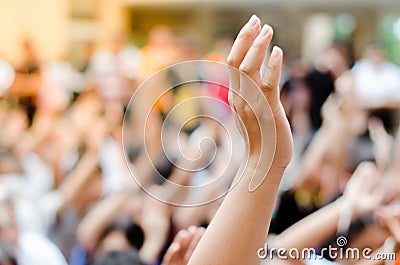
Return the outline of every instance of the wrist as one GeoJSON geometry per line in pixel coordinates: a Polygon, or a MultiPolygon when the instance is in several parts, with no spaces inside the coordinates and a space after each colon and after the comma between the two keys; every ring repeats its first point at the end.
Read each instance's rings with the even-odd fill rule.
{"type": "Polygon", "coordinates": [[[350,203],[343,198],[339,198],[337,202],[338,213],[337,230],[337,235],[347,235],[353,219],[355,216],[354,209],[350,203]]]}

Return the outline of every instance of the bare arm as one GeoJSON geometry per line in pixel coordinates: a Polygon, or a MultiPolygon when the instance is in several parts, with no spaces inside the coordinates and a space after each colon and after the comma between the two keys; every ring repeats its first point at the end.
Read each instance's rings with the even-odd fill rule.
{"type": "Polygon", "coordinates": [[[132,192],[129,190],[124,190],[112,195],[108,197],[95,206],[82,220],[79,225],[77,229],[77,236],[79,243],[83,245],[88,251],[93,251],[96,246],[101,233],[115,218],[122,215],[121,213],[123,209],[127,203],[133,204],[138,200],[133,200],[132,192]]]}
{"type": "Polygon", "coordinates": [[[261,78],[260,69],[272,36],[272,28],[268,26],[260,27],[260,20],[256,17],[252,17],[248,24],[244,26],[233,46],[228,59],[231,66],[239,68],[254,80],[257,85],[261,86],[262,91],[270,106],[273,114],[273,120],[268,118],[262,104],[258,105],[260,98],[249,96],[250,104],[254,112],[249,111],[249,109],[235,92],[242,94],[254,92],[246,84],[244,75],[231,75],[230,103],[243,123],[242,132],[244,131],[248,137],[249,162],[245,168],[242,176],[237,185],[225,198],[222,204],[190,259],[189,264],[259,264],[260,261],[257,256],[257,249],[264,245],[266,238],[279,184],[283,173],[292,156],[292,141],[290,129],[282,106],[280,102],[278,85],[282,63],[282,50],[275,48],[270,57],[266,74],[261,78]],[[270,171],[266,170],[265,165],[253,163],[273,153],[273,147],[261,144],[266,134],[273,132],[275,122],[277,139],[275,154],[270,171]],[[252,179],[262,179],[266,178],[259,187],[251,192],[252,179]]]}
{"type": "Polygon", "coordinates": [[[357,169],[348,184],[342,198],[324,207],[296,223],[272,239],[271,245],[275,247],[288,249],[293,248],[302,249],[320,244],[336,233],[340,216],[345,211],[344,215],[351,211],[350,217],[354,220],[363,215],[371,211],[380,201],[381,195],[374,191],[377,186],[379,180],[376,169],[371,163],[362,163],[357,169]]]}

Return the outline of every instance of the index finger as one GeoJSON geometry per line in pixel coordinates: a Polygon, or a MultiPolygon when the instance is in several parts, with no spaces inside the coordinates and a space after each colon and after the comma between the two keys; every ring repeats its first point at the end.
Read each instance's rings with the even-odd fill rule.
{"type": "Polygon", "coordinates": [[[234,43],[228,56],[227,61],[229,65],[229,78],[230,82],[229,89],[230,87],[229,96],[229,102],[233,108],[233,103],[234,99],[240,92],[240,77],[238,69],[261,29],[260,21],[257,16],[253,15],[245,26],[241,30],[238,35],[234,43]]]}

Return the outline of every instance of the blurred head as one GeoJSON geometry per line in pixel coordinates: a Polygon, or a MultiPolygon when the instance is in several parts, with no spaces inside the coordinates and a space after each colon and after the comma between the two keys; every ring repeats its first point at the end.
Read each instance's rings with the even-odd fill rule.
{"type": "Polygon", "coordinates": [[[110,252],[111,251],[125,251],[134,249],[138,250],[142,247],[144,240],[144,234],[142,229],[137,225],[128,219],[120,219],[116,220],[107,227],[100,236],[98,246],[96,252],[96,256],[102,255],[110,252]]]}
{"type": "Polygon", "coordinates": [[[200,50],[198,46],[198,42],[196,38],[198,36],[194,36],[184,32],[179,35],[177,39],[177,44],[179,48],[180,55],[180,59],[183,60],[192,60],[199,59],[200,57],[200,50]]]}
{"type": "Polygon", "coordinates": [[[365,59],[376,65],[378,65],[386,61],[387,57],[386,53],[382,47],[382,46],[377,43],[371,43],[365,48],[363,56],[365,59]]]}
{"type": "Polygon", "coordinates": [[[296,57],[294,57],[289,60],[288,65],[290,69],[290,74],[291,78],[304,78],[306,75],[308,70],[301,59],[302,58],[296,57]]]}
{"type": "Polygon", "coordinates": [[[114,35],[111,41],[111,47],[110,47],[113,53],[117,53],[123,49],[123,48],[127,43],[127,41],[126,34],[120,32],[115,34],[114,35]]]}
{"type": "Polygon", "coordinates": [[[27,40],[23,42],[22,47],[23,55],[24,55],[26,59],[33,59],[35,57],[35,53],[33,45],[31,41],[29,40],[27,40]]]}
{"type": "Polygon", "coordinates": [[[174,42],[174,36],[172,31],[168,26],[164,25],[159,25],[152,29],[149,34],[148,41],[150,45],[154,45],[159,46],[169,45],[174,42]]]}
{"type": "Polygon", "coordinates": [[[82,56],[87,59],[90,59],[93,54],[95,51],[95,44],[92,42],[86,42],[83,46],[82,52],[82,56]]]}
{"type": "Polygon", "coordinates": [[[110,128],[114,129],[122,125],[122,123],[124,115],[124,110],[122,105],[118,102],[112,101],[114,102],[107,102],[104,106],[104,115],[107,121],[110,128]]]}
{"type": "Polygon", "coordinates": [[[346,71],[349,70],[351,58],[350,57],[350,53],[349,49],[346,45],[338,43],[334,43],[330,45],[323,51],[321,58],[321,62],[323,65],[323,67],[332,72],[336,78],[338,77],[346,71]]]}
{"type": "Polygon", "coordinates": [[[141,261],[137,251],[133,250],[125,250],[123,251],[113,251],[109,252],[103,257],[97,260],[94,264],[95,265],[128,265],[126,264],[135,265],[143,265],[145,264],[141,261]]]}

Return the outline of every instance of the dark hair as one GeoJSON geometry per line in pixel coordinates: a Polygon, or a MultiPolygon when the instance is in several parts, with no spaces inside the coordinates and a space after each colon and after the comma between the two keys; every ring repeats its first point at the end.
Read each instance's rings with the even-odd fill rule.
{"type": "Polygon", "coordinates": [[[102,233],[99,238],[99,243],[111,233],[115,231],[123,231],[127,239],[131,246],[137,250],[140,250],[143,244],[144,240],[144,233],[141,227],[135,223],[131,220],[126,218],[127,219],[118,219],[113,222],[108,226],[106,227],[102,233]]]}
{"type": "Polygon", "coordinates": [[[136,250],[125,250],[123,251],[112,251],[108,252],[105,256],[95,261],[94,265],[146,265],[141,260],[136,250]]]}

